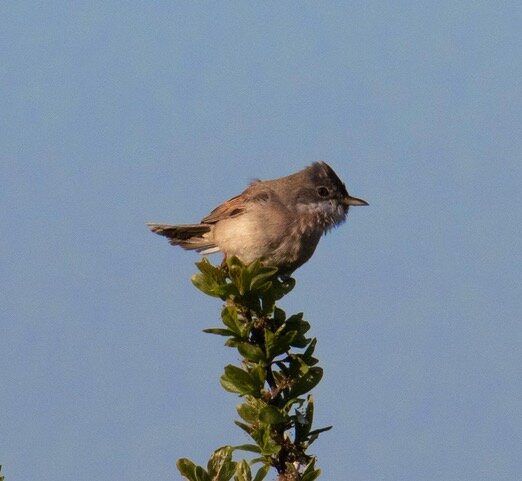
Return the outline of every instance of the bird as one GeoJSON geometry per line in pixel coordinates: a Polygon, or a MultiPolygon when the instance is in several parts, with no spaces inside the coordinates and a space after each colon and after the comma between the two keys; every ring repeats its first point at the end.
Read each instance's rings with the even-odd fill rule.
{"type": "Polygon", "coordinates": [[[220,204],[197,224],[173,224],[147,223],[150,230],[159,235],[167,237],[172,245],[196,251],[203,255],[221,252],[226,257],[235,256],[245,264],[258,260],[264,265],[276,267],[281,274],[289,275],[311,258],[322,235],[345,221],[350,207],[370,205],[366,201],[349,195],[345,185],[330,166],[325,161],[319,161],[291,175],[271,180],[255,180],[240,194],[220,204]]]}

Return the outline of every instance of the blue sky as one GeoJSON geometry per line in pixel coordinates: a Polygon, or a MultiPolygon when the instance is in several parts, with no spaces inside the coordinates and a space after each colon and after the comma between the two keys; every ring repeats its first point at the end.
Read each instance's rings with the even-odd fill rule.
{"type": "Polygon", "coordinates": [[[179,480],[174,461],[183,455],[203,463],[217,446],[247,442],[241,431],[234,426],[236,397],[222,391],[217,381],[225,364],[238,360],[219,340],[200,331],[218,324],[220,303],[197,292],[189,282],[198,256],[173,248],[145,228],[145,221],[196,222],[220,202],[240,192],[252,178],[273,178],[292,173],[317,160],[326,160],[347,184],[351,193],[370,201],[370,207],[351,210],[347,223],[324,238],[312,260],[296,272],[297,287],[281,304],[288,313],[303,311],[319,341],[317,353],[326,376],[315,392],[317,425],[335,425],[312,446],[326,479],[389,481],[512,481],[521,477],[522,420],[521,242],[522,8],[514,2],[3,2],[0,8],[0,104],[1,214],[0,259],[1,351],[0,460],[8,480],[179,480]]]}

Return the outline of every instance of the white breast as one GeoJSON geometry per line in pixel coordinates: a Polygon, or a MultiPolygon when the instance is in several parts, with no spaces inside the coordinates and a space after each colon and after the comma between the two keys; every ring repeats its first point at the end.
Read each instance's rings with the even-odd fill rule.
{"type": "Polygon", "coordinates": [[[237,256],[244,262],[248,263],[258,258],[268,257],[273,245],[278,243],[279,239],[284,236],[289,224],[288,216],[284,212],[259,206],[251,209],[239,216],[222,220],[215,224],[211,233],[213,240],[222,252],[229,256],[237,256]]]}

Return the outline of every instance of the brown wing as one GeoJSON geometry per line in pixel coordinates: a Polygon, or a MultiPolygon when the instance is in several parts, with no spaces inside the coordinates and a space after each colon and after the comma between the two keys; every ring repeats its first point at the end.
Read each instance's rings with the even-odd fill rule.
{"type": "Polygon", "coordinates": [[[242,193],[224,202],[216,208],[200,222],[204,224],[211,224],[227,218],[231,218],[243,214],[248,203],[267,202],[271,196],[269,190],[263,189],[259,189],[260,183],[253,183],[242,193]]]}
{"type": "Polygon", "coordinates": [[[234,197],[216,207],[212,212],[202,219],[201,223],[206,224],[210,224],[215,223],[223,219],[227,218],[234,217],[243,213],[245,209],[245,197],[241,194],[234,197]]]}

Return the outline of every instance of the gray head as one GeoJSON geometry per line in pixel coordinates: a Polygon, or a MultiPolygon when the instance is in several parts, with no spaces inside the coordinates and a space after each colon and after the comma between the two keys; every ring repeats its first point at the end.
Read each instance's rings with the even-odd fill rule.
{"type": "Polygon", "coordinates": [[[329,165],[324,162],[316,162],[299,172],[285,178],[287,185],[296,186],[292,189],[296,207],[299,213],[308,217],[326,230],[344,221],[350,206],[368,205],[367,201],[350,196],[344,184],[329,165]]]}

